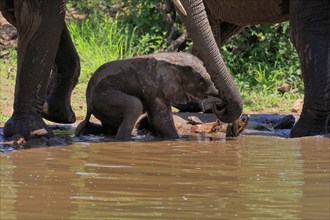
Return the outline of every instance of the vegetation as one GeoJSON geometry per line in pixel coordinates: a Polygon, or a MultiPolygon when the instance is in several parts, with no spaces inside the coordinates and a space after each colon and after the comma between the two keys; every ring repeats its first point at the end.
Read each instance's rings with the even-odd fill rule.
{"type": "MultiPolygon", "coordinates": [[[[236,36],[226,45],[222,49],[222,54],[229,69],[233,75],[245,102],[245,111],[289,111],[294,100],[302,97],[303,85],[298,58],[296,53],[289,39],[289,27],[288,23],[273,25],[261,25],[254,27],[248,27],[243,32],[236,36]],[[283,83],[289,83],[292,89],[299,89],[299,93],[288,93],[284,94],[277,92],[277,87],[283,83]]],[[[128,0],[118,1],[84,0],[82,1],[71,1],[74,6],[89,17],[97,17],[97,19],[112,16],[117,24],[119,22],[133,35],[131,38],[131,53],[123,55],[128,58],[132,55],[150,53],[166,49],[166,42],[165,37],[167,29],[163,16],[158,12],[159,4],[158,0],[128,0]],[[92,7],[96,11],[91,11],[92,7]]]]}
{"type": "Polygon", "coordinates": [[[246,28],[243,32],[236,36],[226,45],[222,49],[222,53],[225,61],[236,82],[243,97],[246,111],[290,111],[293,101],[303,97],[303,84],[298,56],[289,39],[289,24],[285,23],[273,25],[261,25],[246,28]],[[291,85],[291,90],[300,91],[297,93],[288,93],[282,94],[277,91],[277,87],[285,83],[291,85]]]}
{"type": "MultiPolygon", "coordinates": [[[[165,50],[167,46],[166,37],[167,28],[163,16],[158,12],[160,1],[152,0],[70,0],[68,8],[74,8],[85,17],[81,20],[69,19],[68,26],[81,60],[82,71],[79,83],[73,94],[74,110],[82,116],[85,110],[85,91],[86,85],[92,73],[101,65],[112,60],[127,58],[137,55],[151,53],[165,50]]],[[[270,112],[289,111],[294,100],[302,97],[303,84],[297,55],[289,40],[289,28],[288,23],[273,25],[262,25],[246,28],[243,32],[236,36],[226,45],[222,49],[223,56],[242,94],[245,104],[245,111],[266,111],[270,112]],[[299,93],[288,93],[282,94],[277,91],[277,86],[283,83],[288,83],[293,88],[299,89],[299,93]]],[[[9,52],[11,58],[4,62],[0,62],[1,70],[7,69],[16,65],[15,51],[11,48],[9,52]]],[[[11,83],[6,83],[13,92],[14,73],[10,72],[7,78],[1,71],[2,86],[6,81],[13,79],[11,83]]],[[[0,112],[2,123],[10,116],[0,112]]],[[[4,103],[3,94],[0,101],[4,103]]]]}

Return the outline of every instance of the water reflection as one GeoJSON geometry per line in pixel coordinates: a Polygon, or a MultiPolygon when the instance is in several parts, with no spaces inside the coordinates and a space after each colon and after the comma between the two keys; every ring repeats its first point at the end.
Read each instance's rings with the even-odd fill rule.
{"type": "Polygon", "coordinates": [[[16,214],[15,216],[14,208],[17,197],[17,185],[18,184],[13,181],[13,175],[15,168],[15,167],[10,159],[9,161],[6,157],[1,157],[1,164],[0,193],[1,198],[0,201],[0,217],[4,216],[8,219],[16,219],[16,214]]]}
{"type": "Polygon", "coordinates": [[[0,155],[1,161],[1,219],[60,219],[135,218],[144,219],[148,217],[178,219],[186,218],[190,219],[195,218],[237,219],[246,218],[267,219],[271,218],[288,219],[329,219],[329,138],[319,138],[285,139],[243,136],[235,140],[212,142],[181,141],[175,142],[105,143],[72,145],[68,147],[41,148],[17,151],[0,155]]]}

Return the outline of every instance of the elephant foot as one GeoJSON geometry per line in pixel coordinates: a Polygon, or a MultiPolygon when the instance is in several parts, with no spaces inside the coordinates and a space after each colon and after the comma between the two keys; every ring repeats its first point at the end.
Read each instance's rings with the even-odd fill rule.
{"type": "Polygon", "coordinates": [[[69,98],[67,98],[51,96],[51,97],[47,99],[45,103],[43,108],[42,117],[50,121],[58,123],[63,123],[65,124],[74,123],[76,120],[75,114],[72,109],[70,104],[69,98]]]}
{"type": "Polygon", "coordinates": [[[295,125],[291,131],[291,132],[290,136],[294,138],[299,137],[309,136],[322,135],[327,134],[327,124],[328,120],[326,119],[314,119],[307,117],[301,117],[295,125]]]}
{"type": "Polygon", "coordinates": [[[75,131],[75,135],[77,136],[89,134],[97,135],[98,134],[106,134],[107,132],[105,128],[101,125],[92,122],[86,121],[82,121],[77,127],[75,131]]]}
{"type": "Polygon", "coordinates": [[[3,130],[5,138],[6,137],[11,137],[16,135],[20,135],[27,139],[27,140],[35,137],[46,136],[50,136],[49,137],[53,135],[52,131],[50,130],[42,119],[39,115],[35,114],[36,115],[30,115],[22,117],[11,117],[6,123],[3,130]]]}

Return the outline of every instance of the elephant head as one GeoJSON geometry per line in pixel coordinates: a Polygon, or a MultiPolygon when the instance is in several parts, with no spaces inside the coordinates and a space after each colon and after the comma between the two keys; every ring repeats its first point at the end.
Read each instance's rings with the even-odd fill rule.
{"type": "Polygon", "coordinates": [[[214,104],[213,109],[214,113],[221,121],[229,123],[237,119],[242,114],[243,104],[240,94],[221,56],[220,52],[213,35],[207,16],[204,4],[202,0],[173,0],[174,3],[179,10],[181,19],[187,30],[194,44],[194,48],[198,53],[198,57],[204,62],[206,69],[219,92],[218,96],[221,98],[222,102],[218,104],[214,104]]]}
{"type": "MultiPolygon", "coordinates": [[[[177,104],[185,104],[191,100],[204,100],[210,97],[210,103],[221,103],[221,100],[218,96],[218,90],[217,90],[201,60],[189,53],[161,53],[153,55],[146,55],[156,61],[156,68],[158,80],[157,88],[161,88],[161,94],[168,100],[170,100],[177,104]]],[[[151,85],[144,85],[146,90],[152,87],[151,85]]],[[[145,79],[141,79],[141,81],[146,81],[145,79]]],[[[151,82],[154,86],[154,81],[151,82]]]]}

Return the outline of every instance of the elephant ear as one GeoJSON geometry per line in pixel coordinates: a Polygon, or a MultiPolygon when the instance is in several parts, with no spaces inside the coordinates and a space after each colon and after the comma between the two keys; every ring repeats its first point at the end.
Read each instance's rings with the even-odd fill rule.
{"type": "Polygon", "coordinates": [[[182,83],[183,83],[180,76],[179,77],[178,72],[176,66],[164,61],[158,61],[156,70],[157,72],[157,79],[158,77],[160,88],[159,86],[159,91],[164,98],[173,102],[181,104],[185,104],[189,101],[189,97],[186,94],[183,88],[182,83]]]}

